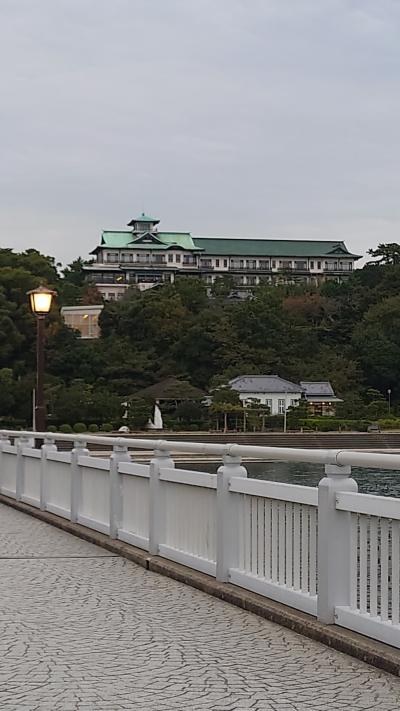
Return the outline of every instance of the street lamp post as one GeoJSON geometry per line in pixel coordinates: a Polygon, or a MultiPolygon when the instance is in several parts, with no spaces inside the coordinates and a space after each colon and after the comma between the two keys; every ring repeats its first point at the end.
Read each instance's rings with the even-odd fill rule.
{"type": "Polygon", "coordinates": [[[388,414],[390,418],[391,410],[391,388],[387,389],[388,399],[388,414]]]}
{"type": "Polygon", "coordinates": [[[44,325],[45,318],[50,311],[53,297],[56,295],[56,292],[43,286],[42,286],[28,292],[31,309],[37,320],[37,361],[36,380],[35,403],[35,429],[40,432],[44,432],[46,427],[46,414],[44,396],[44,340],[45,336],[44,325]]]}

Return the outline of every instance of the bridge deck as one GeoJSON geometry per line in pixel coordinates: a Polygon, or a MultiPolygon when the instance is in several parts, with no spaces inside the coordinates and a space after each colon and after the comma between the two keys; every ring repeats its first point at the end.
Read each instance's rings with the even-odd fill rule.
{"type": "Polygon", "coordinates": [[[166,711],[234,711],[242,709],[265,711],[309,711],[327,709],[379,709],[383,711],[397,711],[400,706],[400,680],[290,631],[177,582],[158,575],[6,506],[0,506],[0,709],[17,711],[115,711],[119,709],[166,711]]]}

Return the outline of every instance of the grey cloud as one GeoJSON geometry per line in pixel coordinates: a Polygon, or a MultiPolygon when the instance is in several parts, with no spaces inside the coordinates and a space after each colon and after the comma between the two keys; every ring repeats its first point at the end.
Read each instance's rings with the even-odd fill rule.
{"type": "Polygon", "coordinates": [[[121,227],[141,208],[159,215],[165,228],[189,229],[195,234],[307,238],[344,238],[354,251],[362,252],[379,241],[398,239],[399,215],[399,50],[400,6],[396,1],[342,0],[86,0],[3,0],[0,7],[0,75],[2,156],[0,176],[0,225],[4,244],[20,249],[35,245],[65,262],[93,248],[103,227],[121,227]]]}

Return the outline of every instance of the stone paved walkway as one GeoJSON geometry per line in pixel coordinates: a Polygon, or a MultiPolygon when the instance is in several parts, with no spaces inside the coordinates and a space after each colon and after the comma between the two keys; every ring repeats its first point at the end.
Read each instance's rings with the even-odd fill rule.
{"type": "Polygon", "coordinates": [[[112,711],[123,709],[166,711],[231,711],[250,709],[257,711],[297,711],[378,709],[382,711],[397,711],[400,707],[400,680],[276,625],[172,580],[144,570],[134,564],[8,507],[0,505],[0,710],[5,711],[112,711]]]}

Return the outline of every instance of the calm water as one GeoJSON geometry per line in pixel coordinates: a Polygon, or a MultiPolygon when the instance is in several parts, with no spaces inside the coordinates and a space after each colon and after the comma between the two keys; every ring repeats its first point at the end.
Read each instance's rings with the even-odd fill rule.
{"type": "MultiPolygon", "coordinates": [[[[246,464],[249,477],[299,485],[316,486],[323,475],[323,466],[304,463],[270,462],[266,463],[254,462],[246,464]]],[[[392,471],[352,467],[352,476],[357,481],[360,493],[371,493],[386,496],[400,497],[400,471],[392,471]]],[[[190,466],[197,470],[215,473],[217,464],[205,462],[190,466]]]]}

